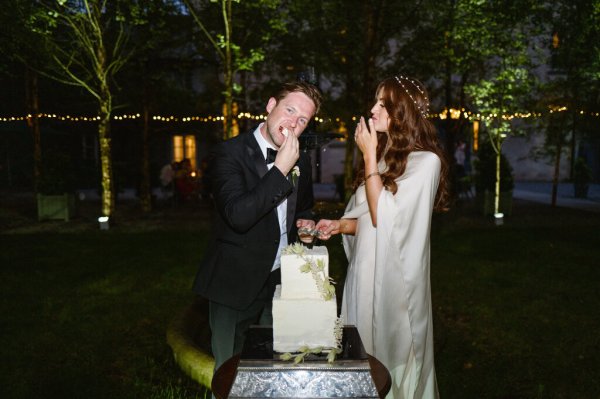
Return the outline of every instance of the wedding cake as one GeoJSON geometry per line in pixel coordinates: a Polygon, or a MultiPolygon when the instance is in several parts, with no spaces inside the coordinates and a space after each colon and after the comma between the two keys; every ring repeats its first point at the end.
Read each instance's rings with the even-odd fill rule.
{"type": "Polygon", "coordinates": [[[328,252],[326,247],[318,246],[310,249],[300,244],[292,244],[283,250],[281,258],[281,285],[277,286],[273,300],[273,349],[277,352],[299,352],[308,348],[336,348],[341,340],[341,327],[338,323],[335,291],[328,274],[328,252]]]}

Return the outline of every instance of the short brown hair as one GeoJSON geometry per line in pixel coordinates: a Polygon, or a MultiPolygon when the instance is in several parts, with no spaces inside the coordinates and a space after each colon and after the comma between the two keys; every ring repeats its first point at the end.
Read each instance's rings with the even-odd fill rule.
{"type": "Polygon", "coordinates": [[[310,98],[313,102],[315,106],[315,116],[319,111],[322,100],[322,95],[320,90],[316,86],[306,82],[300,81],[295,82],[288,82],[283,84],[276,93],[273,97],[275,98],[277,103],[284,98],[289,94],[293,92],[300,92],[304,94],[310,98]]]}

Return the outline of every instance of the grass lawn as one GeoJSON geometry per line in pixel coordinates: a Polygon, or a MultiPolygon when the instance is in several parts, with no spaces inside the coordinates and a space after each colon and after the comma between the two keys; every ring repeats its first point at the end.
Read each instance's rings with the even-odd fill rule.
{"type": "Polygon", "coordinates": [[[465,218],[448,219],[432,236],[432,285],[436,343],[436,369],[442,398],[600,398],[600,334],[600,214],[521,204],[504,226],[478,225],[465,218]]]}
{"type": "MultiPolygon", "coordinates": [[[[21,210],[10,210],[2,203],[0,218],[0,306],[2,318],[0,333],[0,398],[204,398],[204,390],[178,370],[164,336],[171,319],[192,302],[191,284],[210,234],[205,211],[156,212],[152,217],[129,216],[108,231],[99,231],[93,217],[84,215],[71,222],[35,222],[26,203],[21,210]]],[[[435,216],[432,234],[432,280],[437,377],[441,398],[600,398],[600,335],[600,291],[600,214],[596,214],[517,202],[513,214],[503,226],[495,227],[465,203],[446,215],[435,216]]],[[[332,274],[342,287],[346,261],[338,239],[326,243],[331,251],[332,274]]],[[[320,206],[318,212],[334,215],[340,209],[320,206]]]]}

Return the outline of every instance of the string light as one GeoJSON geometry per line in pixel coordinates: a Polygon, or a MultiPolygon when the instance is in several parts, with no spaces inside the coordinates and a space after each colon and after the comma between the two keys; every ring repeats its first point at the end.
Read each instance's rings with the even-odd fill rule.
{"type": "MultiPolygon", "coordinates": [[[[495,113],[484,114],[480,113],[474,113],[464,110],[464,108],[460,110],[452,108],[446,109],[437,114],[430,114],[430,118],[444,120],[449,118],[452,119],[458,119],[462,116],[463,118],[471,121],[478,120],[491,120],[499,117],[505,120],[535,118],[539,118],[543,116],[543,112],[517,112],[510,114],[499,115],[495,113]]],[[[564,112],[569,109],[565,106],[553,106],[549,108],[549,113],[564,112]]],[[[587,115],[595,117],[600,116],[600,112],[590,112],[582,110],[576,111],[581,115],[587,115]]]]}
{"type": "MultiPolygon", "coordinates": [[[[482,120],[491,120],[500,116],[494,113],[487,114],[475,113],[462,109],[449,108],[437,113],[429,113],[427,118],[444,120],[449,119],[458,119],[462,118],[469,121],[482,120]]],[[[209,123],[220,122],[226,119],[221,115],[197,116],[185,116],[183,117],[159,115],[155,115],[150,118],[158,122],[170,123],[175,122],[196,122],[209,123]]],[[[37,119],[46,119],[70,122],[96,122],[100,120],[100,116],[84,116],[62,115],[46,113],[41,113],[37,114],[37,119]]],[[[543,112],[517,112],[509,114],[504,114],[499,117],[505,120],[535,118],[539,118],[543,116],[543,112]]],[[[33,118],[33,114],[28,114],[24,116],[10,116],[0,117],[0,122],[11,122],[26,121],[33,118]]],[[[248,112],[243,112],[236,115],[237,119],[246,119],[259,121],[266,119],[266,115],[262,114],[255,115],[248,112]]],[[[136,120],[142,118],[140,113],[132,114],[114,115],[110,118],[114,121],[136,120]]],[[[315,121],[319,123],[332,122],[340,124],[343,118],[337,117],[333,118],[329,117],[314,117],[315,121]]],[[[547,109],[549,114],[568,111],[567,106],[552,106],[547,109]]],[[[577,113],[584,116],[600,117],[600,112],[580,110],[577,113]]],[[[354,122],[358,121],[359,116],[352,116],[351,119],[354,122]]]]}

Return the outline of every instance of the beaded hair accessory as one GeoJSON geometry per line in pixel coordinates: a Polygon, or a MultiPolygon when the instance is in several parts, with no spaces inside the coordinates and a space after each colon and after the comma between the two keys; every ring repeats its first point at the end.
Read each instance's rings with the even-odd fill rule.
{"type": "Polygon", "coordinates": [[[405,76],[400,75],[394,77],[402,87],[414,104],[424,118],[426,118],[429,110],[429,101],[427,97],[423,88],[413,80],[405,76]],[[424,99],[424,105],[419,105],[413,97],[402,81],[403,80],[408,81],[420,92],[424,99]]]}

